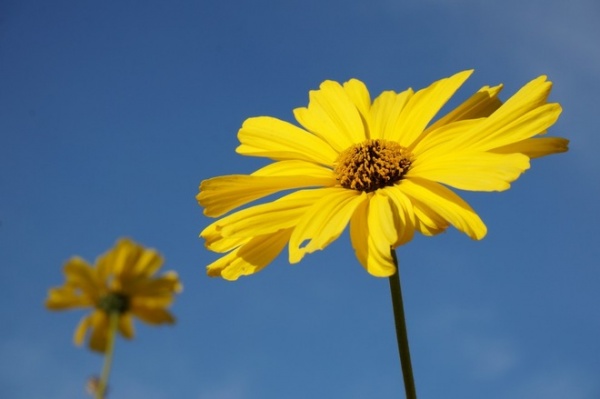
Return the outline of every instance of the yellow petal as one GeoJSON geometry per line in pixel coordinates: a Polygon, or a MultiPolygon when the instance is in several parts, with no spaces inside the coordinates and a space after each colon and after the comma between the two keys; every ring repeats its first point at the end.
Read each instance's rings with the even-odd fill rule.
{"type": "Polygon", "coordinates": [[[391,246],[390,239],[393,239],[390,226],[385,227],[381,220],[393,220],[390,204],[386,198],[382,195],[378,195],[378,200],[372,201],[375,195],[371,195],[371,200],[362,202],[355,211],[350,222],[350,231],[351,241],[357,257],[362,266],[372,275],[378,277],[387,277],[393,274],[395,270],[395,266],[391,257],[391,246]]]}
{"type": "Polygon", "coordinates": [[[119,279],[123,278],[126,279],[132,274],[132,266],[136,263],[142,252],[143,248],[128,238],[123,238],[118,240],[115,246],[97,259],[97,266],[102,269],[102,274],[118,276],[119,279]]]}
{"type": "Polygon", "coordinates": [[[380,277],[388,277],[394,274],[396,268],[391,253],[392,245],[397,239],[398,234],[394,225],[394,217],[390,201],[383,195],[376,192],[371,199],[368,214],[368,225],[369,235],[368,239],[369,251],[369,257],[367,269],[370,274],[380,277]]]}
{"type": "Polygon", "coordinates": [[[429,131],[434,130],[449,123],[486,117],[490,115],[500,107],[502,103],[498,96],[503,86],[499,85],[493,87],[485,86],[468,99],[431,125],[427,130],[429,131]]]}
{"type": "Polygon", "coordinates": [[[252,237],[241,236],[227,237],[223,237],[218,226],[214,224],[210,224],[201,234],[205,241],[205,247],[213,252],[222,253],[228,252],[248,242],[252,237]]]}
{"type": "Polygon", "coordinates": [[[100,311],[95,311],[92,315],[90,319],[90,323],[91,333],[89,341],[89,346],[92,350],[100,352],[105,352],[107,347],[108,332],[109,324],[108,316],[104,312],[100,311]]]}
{"type": "Polygon", "coordinates": [[[415,229],[425,236],[433,236],[445,231],[450,225],[450,223],[433,210],[424,204],[419,202],[413,202],[413,208],[415,216],[415,229]]]}
{"type": "Polygon", "coordinates": [[[118,327],[120,334],[124,337],[128,339],[132,339],[134,337],[135,333],[132,317],[130,313],[126,313],[119,316],[118,327]]]}
{"type": "Polygon", "coordinates": [[[367,271],[369,270],[368,266],[369,252],[368,237],[369,233],[367,219],[368,219],[369,205],[369,201],[363,201],[356,209],[350,220],[350,234],[352,246],[354,248],[355,254],[360,263],[367,271]]]}
{"type": "Polygon", "coordinates": [[[299,221],[290,238],[289,253],[289,259],[290,263],[298,263],[306,253],[311,253],[317,250],[322,250],[333,241],[342,233],[349,221],[352,215],[359,204],[367,199],[367,195],[357,191],[337,188],[322,197],[317,201],[307,210],[299,221]]]}
{"type": "Polygon", "coordinates": [[[141,320],[146,323],[151,325],[170,324],[174,324],[176,321],[174,317],[168,310],[161,308],[152,308],[136,307],[138,308],[132,309],[132,313],[141,320]]]}
{"type": "Polygon", "coordinates": [[[222,277],[227,280],[237,280],[240,276],[254,274],[261,270],[274,260],[282,250],[289,239],[291,234],[291,229],[286,229],[271,234],[255,237],[239,248],[224,256],[207,266],[207,274],[212,277],[222,277]]]}
{"type": "Polygon", "coordinates": [[[506,123],[519,118],[526,113],[546,103],[552,87],[552,83],[547,80],[546,76],[540,76],[525,85],[512,96],[490,116],[492,120],[502,120],[506,123]]]}
{"type": "MultiPolygon", "coordinates": [[[[479,217],[468,204],[452,191],[441,185],[421,178],[405,178],[398,187],[410,198],[413,203],[418,203],[420,208],[431,212],[438,215],[442,219],[453,225],[454,227],[468,235],[473,239],[480,239],[484,237],[487,231],[486,227],[479,217]]],[[[419,213],[415,215],[419,218],[419,213]]]]}
{"type": "Polygon", "coordinates": [[[394,224],[396,227],[396,239],[392,242],[392,247],[395,248],[408,242],[413,238],[415,230],[415,217],[413,207],[413,205],[408,197],[396,186],[390,186],[380,190],[381,193],[389,198],[392,205],[394,224]]]}
{"type": "Polygon", "coordinates": [[[130,304],[131,308],[143,307],[160,308],[158,307],[167,308],[172,305],[175,299],[174,293],[179,292],[171,290],[153,294],[148,296],[140,295],[130,298],[130,304]]]}
{"type": "Polygon", "coordinates": [[[86,295],[83,295],[81,291],[68,286],[64,287],[59,287],[50,289],[45,304],[48,309],[53,310],[62,310],[76,308],[93,306],[94,302],[92,298],[86,295]]]}
{"type": "Polygon", "coordinates": [[[67,261],[63,269],[66,277],[66,285],[81,289],[87,295],[94,298],[98,297],[101,283],[98,279],[93,268],[84,260],[79,257],[73,257],[67,261]]]}
{"type": "Polygon", "coordinates": [[[269,165],[257,171],[251,175],[233,175],[217,177],[203,181],[200,187],[200,193],[195,197],[204,208],[204,215],[212,217],[217,217],[235,208],[255,200],[282,190],[303,187],[334,186],[336,182],[333,172],[329,169],[311,163],[300,161],[281,161],[269,165]]]}
{"type": "Polygon", "coordinates": [[[475,150],[486,151],[518,142],[532,137],[546,131],[551,126],[555,123],[561,113],[561,109],[560,105],[556,103],[542,105],[509,122],[508,118],[504,120],[494,118],[494,115],[472,129],[462,142],[463,148],[469,148],[475,150]]]}
{"type": "Polygon", "coordinates": [[[404,108],[394,127],[394,135],[387,139],[399,142],[403,146],[408,147],[420,136],[432,119],[442,107],[473,72],[472,70],[468,70],[456,74],[448,78],[442,79],[419,91],[414,94],[404,108]]]}
{"type": "Polygon", "coordinates": [[[309,93],[309,104],[307,108],[298,108],[293,111],[298,122],[306,129],[320,137],[328,143],[339,153],[354,144],[365,140],[366,136],[360,114],[353,102],[344,89],[338,82],[326,81],[320,85],[320,89],[309,93]]]}
{"type": "Polygon", "coordinates": [[[138,279],[127,282],[123,289],[127,295],[134,298],[137,297],[146,297],[159,296],[173,294],[182,290],[182,286],[179,280],[177,273],[173,271],[171,271],[158,278],[148,279],[138,279]]]}
{"type": "Polygon", "coordinates": [[[277,177],[292,177],[300,175],[305,175],[321,179],[329,184],[333,184],[335,178],[331,168],[324,167],[313,163],[299,160],[287,160],[272,163],[252,173],[252,176],[277,177]]]}
{"type": "Polygon", "coordinates": [[[75,345],[80,346],[82,345],[84,341],[87,334],[88,329],[91,327],[92,315],[85,315],[80,321],[76,328],[75,333],[73,338],[75,345]]]}
{"type": "Polygon", "coordinates": [[[297,191],[272,202],[255,206],[241,210],[223,218],[208,226],[200,235],[206,239],[206,247],[217,252],[226,252],[244,243],[251,237],[272,233],[282,229],[287,229],[295,226],[299,218],[306,210],[310,206],[321,197],[332,189],[325,189],[303,190],[297,191]]]}
{"type": "MultiPolygon", "coordinates": [[[[346,92],[348,96],[355,106],[359,111],[362,118],[366,134],[368,129],[369,125],[371,101],[369,92],[366,86],[362,81],[355,79],[351,79],[343,84],[343,87],[346,92]]],[[[365,135],[368,137],[368,134],[365,135]]]]}
{"type": "Polygon", "coordinates": [[[372,195],[370,199],[369,218],[369,225],[375,227],[370,229],[376,231],[371,234],[375,241],[385,242],[389,247],[396,241],[398,233],[397,231],[397,227],[394,222],[394,216],[389,198],[384,194],[382,190],[377,190],[372,195]]]}
{"type": "Polygon", "coordinates": [[[370,139],[382,139],[395,140],[398,138],[397,125],[401,114],[405,106],[414,93],[412,88],[400,93],[396,93],[392,91],[385,91],[376,98],[371,109],[371,118],[370,139]]]}
{"type": "Polygon", "coordinates": [[[162,266],[163,262],[163,258],[156,250],[144,248],[132,268],[132,275],[138,278],[149,278],[155,274],[162,266]]]}
{"type": "Polygon", "coordinates": [[[429,151],[433,150],[440,153],[445,153],[458,150],[464,150],[464,146],[461,145],[461,140],[468,136],[477,126],[483,122],[483,119],[469,119],[456,121],[443,125],[435,129],[427,129],[426,133],[409,148],[414,155],[418,160],[421,155],[429,151]]]}
{"type": "Polygon", "coordinates": [[[518,178],[523,172],[529,168],[529,158],[521,154],[497,154],[485,152],[450,152],[443,155],[439,154],[435,151],[431,151],[417,158],[406,177],[409,178],[415,176],[445,184],[459,189],[475,191],[502,191],[510,188],[510,183],[518,178]]]}
{"type": "Polygon", "coordinates": [[[568,149],[569,140],[563,138],[551,137],[545,137],[543,138],[531,138],[501,147],[493,149],[491,152],[503,154],[520,153],[532,158],[536,158],[556,153],[566,152],[568,149]]]}
{"type": "Polygon", "coordinates": [[[290,159],[307,161],[325,165],[332,165],[338,154],[332,147],[320,138],[287,122],[271,117],[254,117],[246,120],[238,133],[238,138],[241,144],[236,150],[241,155],[266,157],[276,160],[283,160],[290,159]]]}

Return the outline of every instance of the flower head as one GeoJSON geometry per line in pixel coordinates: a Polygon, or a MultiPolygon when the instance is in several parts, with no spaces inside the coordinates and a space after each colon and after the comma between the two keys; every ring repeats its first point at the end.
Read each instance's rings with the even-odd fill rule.
{"type": "Polygon", "coordinates": [[[486,227],[474,210],[448,187],[473,191],[504,191],[530,166],[529,159],[566,151],[568,142],[565,138],[539,137],[558,119],[561,109],[559,104],[546,102],[552,85],[542,76],[528,83],[504,103],[497,98],[502,86],[485,86],[452,111],[432,122],[438,112],[473,71],[465,71],[440,80],[417,92],[409,89],[400,93],[385,91],[372,101],[366,86],[360,80],[352,79],[342,84],[332,81],[324,81],[318,90],[310,91],[308,107],[294,109],[294,115],[301,127],[270,117],[247,118],[238,134],[240,144],[236,151],[242,155],[271,158],[274,162],[248,175],[222,176],[202,181],[197,199],[208,217],[219,217],[250,202],[284,190],[296,190],[272,202],[252,206],[221,218],[204,229],[201,234],[210,250],[226,254],[208,266],[208,274],[231,280],[259,271],[272,261],[287,244],[290,263],[297,263],[307,254],[324,248],[339,237],[349,223],[351,242],[358,259],[371,275],[385,277],[396,271],[390,250],[410,241],[416,231],[428,236],[438,234],[451,225],[477,241],[486,235],[486,227]]]}
{"type": "Polygon", "coordinates": [[[75,332],[74,340],[77,345],[82,345],[89,329],[91,330],[89,345],[91,349],[102,352],[106,349],[109,320],[109,314],[115,312],[119,314],[118,329],[123,337],[130,338],[134,337],[133,316],[149,324],[157,325],[166,323],[173,324],[175,319],[168,310],[174,299],[174,294],[181,291],[182,286],[176,273],[171,271],[159,277],[153,277],[161,267],[163,260],[159,253],[152,249],[147,249],[128,239],[120,239],[115,247],[97,259],[95,266],[90,265],[80,257],[72,257],[64,266],[66,281],[63,286],[50,289],[46,303],[46,307],[51,310],[62,310],[76,308],[93,308],[92,313],[83,317],[75,332]]]}

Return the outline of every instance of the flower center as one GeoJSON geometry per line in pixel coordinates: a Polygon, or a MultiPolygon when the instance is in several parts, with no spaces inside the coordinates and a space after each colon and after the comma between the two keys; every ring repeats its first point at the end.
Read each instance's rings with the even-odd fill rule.
{"type": "Polygon", "coordinates": [[[122,293],[112,292],[100,298],[97,307],[102,310],[109,314],[115,312],[122,314],[129,310],[130,301],[128,296],[122,293]]]}
{"type": "Polygon", "coordinates": [[[386,186],[390,186],[401,180],[410,168],[413,158],[409,150],[395,142],[381,139],[370,139],[355,145],[341,152],[334,166],[336,177],[342,187],[359,191],[371,192],[386,186]]]}

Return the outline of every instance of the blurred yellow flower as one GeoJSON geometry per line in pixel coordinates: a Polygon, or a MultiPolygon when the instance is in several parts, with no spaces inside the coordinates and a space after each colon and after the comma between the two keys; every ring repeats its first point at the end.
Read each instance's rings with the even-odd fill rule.
{"type": "Polygon", "coordinates": [[[248,175],[228,175],[202,181],[197,199],[208,217],[219,217],[236,208],[279,191],[299,189],[272,202],[252,206],[224,217],[205,228],[201,234],[209,250],[227,254],[208,266],[208,274],[230,280],[259,271],[274,259],[288,243],[290,263],[297,263],[307,254],[324,248],[337,238],[349,223],[351,241],[358,259],[370,274],[383,277],[393,275],[395,267],[390,250],[410,241],[415,231],[431,237],[452,225],[475,240],[486,235],[486,226],[470,206],[447,187],[475,191],[504,191],[528,168],[530,159],[566,151],[568,140],[561,138],[539,138],[558,118],[562,108],[556,103],[546,103],[552,84],[542,76],[528,83],[503,104],[497,96],[503,86],[483,87],[463,103],[433,123],[432,119],[473,71],[463,71],[416,92],[411,89],[398,93],[386,90],[373,101],[366,87],[360,80],[352,79],[342,84],[332,81],[324,81],[318,90],[309,92],[309,106],[293,110],[295,118],[303,128],[272,117],[264,116],[246,119],[238,134],[240,144],[236,151],[243,155],[269,158],[276,161],[248,175]]]}
{"type": "Polygon", "coordinates": [[[51,310],[62,310],[76,308],[93,308],[92,313],[83,317],[75,332],[74,340],[77,345],[82,345],[89,329],[91,330],[89,345],[94,351],[105,352],[109,325],[109,314],[116,311],[119,315],[118,326],[120,334],[127,338],[134,337],[133,316],[149,324],[157,325],[166,323],[173,324],[176,320],[168,310],[174,299],[174,294],[181,291],[182,286],[176,273],[171,271],[159,277],[153,277],[162,266],[163,260],[159,253],[152,249],[147,249],[128,239],[120,239],[115,247],[97,259],[95,266],[90,265],[80,257],[72,257],[64,266],[66,281],[63,286],[50,289],[46,303],[46,307],[51,310]]]}

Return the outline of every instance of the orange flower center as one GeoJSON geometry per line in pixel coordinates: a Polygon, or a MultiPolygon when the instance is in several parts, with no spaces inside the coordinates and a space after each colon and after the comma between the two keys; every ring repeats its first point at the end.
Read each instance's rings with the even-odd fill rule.
{"type": "Polygon", "coordinates": [[[391,186],[401,180],[410,168],[413,158],[412,154],[409,150],[395,142],[381,139],[370,139],[358,144],[354,145],[340,153],[334,165],[334,172],[341,186],[348,189],[366,192],[371,192],[386,186],[391,186]]]}

